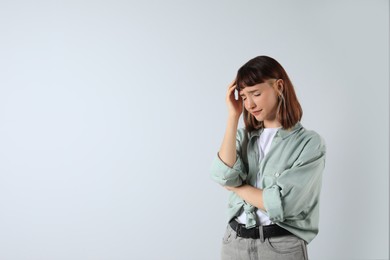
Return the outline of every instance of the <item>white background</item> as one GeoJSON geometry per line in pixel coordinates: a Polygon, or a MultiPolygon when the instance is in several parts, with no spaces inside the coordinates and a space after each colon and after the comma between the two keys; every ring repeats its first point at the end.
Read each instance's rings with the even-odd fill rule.
{"type": "Polygon", "coordinates": [[[328,150],[321,200],[320,233],[308,247],[312,260],[363,259],[388,259],[389,231],[389,4],[386,0],[276,1],[173,1],[2,1],[0,5],[0,260],[115,259],[180,260],[185,259],[218,260],[222,234],[226,225],[226,207],[228,192],[211,181],[209,169],[222,139],[227,113],[224,101],[226,88],[241,65],[255,56],[268,55],[278,60],[290,75],[304,110],[303,124],[306,128],[316,130],[325,138],[328,150]]]}

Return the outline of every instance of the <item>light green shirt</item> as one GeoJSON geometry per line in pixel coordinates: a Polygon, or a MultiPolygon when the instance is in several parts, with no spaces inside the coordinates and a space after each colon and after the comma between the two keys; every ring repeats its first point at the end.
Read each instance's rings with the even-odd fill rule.
{"type": "MultiPolygon", "coordinates": [[[[273,140],[269,151],[260,163],[257,140],[264,129],[253,131],[249,133],[243,128],[238,130],[236,140],[237,158],[233,167],[227,166],[217,155],[212,165],[211,176],[216,182],[224,186],[239,186],[246,183],[252,186],[256,186],[257,178],[260,178],[260,187],[263,191],[263,200],[266,213],[271,221],[303,239],[308,243],[318,234],[319,216],[319,204],[322,175],[325,163],[326,148],[324,141],[316,132],[307,130],[298,122],[291,130],[279,129],[273,140]]],[[[233,192],[229,196],[228,213],[229,221],[245,211],[247,218],[246,226],[250,228],[256,225],[256,208],[244,201],[233,192]]]]}

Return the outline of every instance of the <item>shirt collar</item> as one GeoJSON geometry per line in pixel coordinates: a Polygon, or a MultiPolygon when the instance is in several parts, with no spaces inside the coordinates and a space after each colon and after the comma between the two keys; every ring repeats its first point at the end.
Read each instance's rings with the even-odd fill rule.
{"type": "MultiPolygon", "coordinates": [[[[303,128],[302,124],[299,122],[292,127],[293,128],[287,129],[280,128],[276,134],[277,135],[281,137],[283,139],[287,138],[287,137],[303,128]]],[[[261,129],[250,132],[251,133],[249,135],[250,139],[256,136],[258,137],[263,132],[263,128],[261,128],[261,129]]]]}

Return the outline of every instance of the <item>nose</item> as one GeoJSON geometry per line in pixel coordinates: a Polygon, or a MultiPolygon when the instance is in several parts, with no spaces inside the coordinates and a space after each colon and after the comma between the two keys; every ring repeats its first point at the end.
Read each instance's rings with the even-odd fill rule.
{"type": "Polygon", "coordinates": [[[256,105],[254,101],[250,98],[248,98],[248,104],[249,108],[253,109],[254,107],[255,109],[256,105]]]}

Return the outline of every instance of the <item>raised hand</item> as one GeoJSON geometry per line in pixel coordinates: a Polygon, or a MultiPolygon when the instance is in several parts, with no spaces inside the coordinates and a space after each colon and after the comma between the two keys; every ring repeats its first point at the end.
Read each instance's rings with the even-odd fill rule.
{"type": "Polygon", "coordinates": [[[238,99],[235,98],[236,80],[235,80],[229,85],[226,97],[226,102],[228,107],[229,113],[225,134],[219,152],[219,157],[224,163],[230,167],[234,167],[233,166],[236,160],[236,136],[239,118],[243,110],[243,103],[242,99],[238,94],[238,99]]]}
{"type": "Polygon", "coordinates": [[[235,98],[236,82],[236,80],[233,80],[229,85],[226,97],[226,101],[228,108],[229,116],[233,117],[237,119],[239,118],[243,110],[243,103],[242,99],[238,94],[238,99],[235,98]]]}

